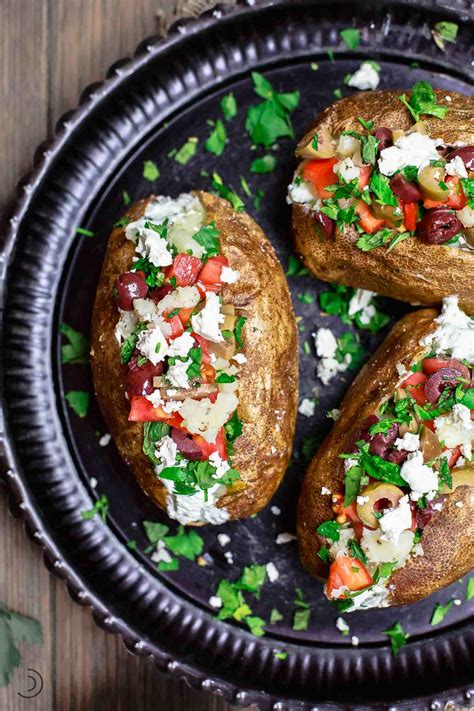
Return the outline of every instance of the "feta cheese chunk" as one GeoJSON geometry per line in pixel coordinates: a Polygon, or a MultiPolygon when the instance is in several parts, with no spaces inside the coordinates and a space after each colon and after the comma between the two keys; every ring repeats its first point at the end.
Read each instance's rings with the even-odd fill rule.
{"type": "Polygon", "coordinates": [[[180,413],[183,418],[183,427],[193,434],[200,434],[209,443],[214,443],[216,439],[218,431],[227,421],[238,405],[238,400],[234,393],[225,393],[219,392],[214,403],[208,398],[204,398],[200,400],[187,399],[183,402],[180,413]]]}
{"type": "Polygon", "coordinates": [[[349,86],[363,91],[368,90],[374,90],[378,87],[380,80],[380,76],[373,63],[367,61],[362,63],[357,71],[353,74],[348,83],[349,86]]]}
{"type": "Polygon", "coordinates": [[[428,165],[431,160],[439,160],[440,156],[436,149],[438,145],[442,145],[442,141],[432,139],[428,136],[417,132],[413,132],[399,138],[394,145],[382,150],[378,162],[379,170],[383,175],[390,176],[399,170],[410,165],[419,168],[428,165]]]}
{"type": "Polygon", "coordinates": [[[332,332],[326,328],[319,328],[317,332],[313,336],[315,341],[316,353],[321,359],[317,366],[317,375],[325,386],[334,378],[337,373],[346,371],[351,361],[351,357],[348,353],[344,358],[343,362],[339,362],[335,357],[337,350],[337,342],[332,332]]]}
{"type": "Polygon", "coordinates": [[[465,164],[460,156],[455,156],[452,160],[445,164],[445,169],[447,174],[452,176],[456,176],[460,178],[468,178],[468,173],[465,164]]]}
{"type": "Polygon", "coordinates": [[[379,525],[382,532],[381,540],[389,541],[398,544],[401,533],[406,530],[411,528],[412,524],[412,515],[408,495],[402,497],[396,507],[385,512],[379,520],[379,525]]]}
{"type": "Polygon", "coordinates": [[[404,450],[410,452],[414,452],[420,449],[420,435],[407,432],[401,438],[397,438],[394,443],[395,447],[400,450],[404,450]]]}
{"type": "Polygon", "coordinates": [[[225,319],[224,315],[220,311],[221,304],[218,295],[212,292],[206,292],[206,303],[203,309],[197,314],[193,315],[191,319],[193,330],[207,340],[217,343],[224,341],[219,325],[223,323],[225,319]]]}
{"type": "Polygon", "coordinates": [[[299,204],[308,205],[316,209],[320,209],[321,202],[312,191],[310,185],[301,179],[295,180],[288,186],[287,203],[290,204],[294,203],[299,204]]]}
{"type": "Polygon", "coordinates": [[[464,405],[460,403],[454,405],[450,413],[440,416],[435,419],[435,429],[439,440],[444,443],[446,447],[453,448],[460,445],[463,454],[466,459],[471,459],[472,453],[472,441],[474,438],[474,423],[471,419],[471,410],[464,405]]]}
{"type": "Polygon", "coordinates": [[[143,356],[145,356],[153,365],[157,365],[157,363],[163,361],[167,354],[168,348],[168,343],[158,324],[150,324],[148,328],[139,333],[137,343],[137,348],[143,356]]]}
{"type": "Polygon", "coordinates": [[[194,339],[189,332],[185,331],[185,332],[170,342],[168,351],[168,355],[176,357],[177,356],[186,357],[191,349],[196,345],[194,339]]]}
{"type": "Polygon", "coordinates": [[[354,180],[360,176],[360,168],[356,166],[351,158],[348,157],[343,160],[335,164],[334,171],[346,182],[350,182],[354,180]]]}
{"type": "Polygon", "coordinates": [[[120,315],[119,320],[115,328],[115,337],[120,346],[123,341],[124,341],[131,335],[135,328],[138,322],[136,314],[132,311],[127,311],[119,309],[120,315]]]}
{"type": "Polygon", "coordinates": [[[266,564],[266,572],[270,583],[272,583],[276,581],[279,577],[279,572],[277,568],[273,562],[270,562],[266,564]]]}
{"type": "Polygon", "coordinates": [[[423,463],[423,455],[421,451],[417,451],[410,454],[407,459],[402,465],[400,471],[400,475],[408,484],[412,490],[411,497],[415,502],[422,496],[438,489],[438,475],[432,468],[423,463]]]}
{"type": "Polygon", "coordinates": [[[307,417],[313,417],[315,410],[315,401],[308,398],[304,398],[301,402],[298,409],[299,413],[307,417]]]}
{"type": "Polygon", "coordinates": [[[474,364],[474,320],[458,308],[458,296],[449,296],[443,300],[442,313],[435,320],[438,325],[436,330],[421,340],[419,344],[434,350],[437,355],[448,354],[459,360],[466,360],[470,363],[474,364]]]}
{"type": "Polygon", "coordinates": [[[166,379],[170,384],[176,388],[181,388],[185,389],[189,388],[189,379],[186,371],[192,362],[190,358],[185,361],[178,360],[172,365],[170,365],[166,374],[166,379]]]}
{"type": "Polygon", "coordinates": [[[234,270],[227,266],[223,266],[221,271],[221,275],[220,280],[223,283],[232,284],[236,282],[240,277],[240,273],[238,270],[234,270]]]}

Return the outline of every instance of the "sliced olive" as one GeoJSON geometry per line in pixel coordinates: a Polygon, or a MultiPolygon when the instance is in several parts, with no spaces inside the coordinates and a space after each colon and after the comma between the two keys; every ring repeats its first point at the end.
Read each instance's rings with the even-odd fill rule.
{"type": "Polygon", "coordinates": [[[474,227],[470,227],[468,228],[464,228],[463,232],[463,236],[466,242],[470,247],[474,249],[474,227]]]}
{"type": "Polygon", "coordinates": [[[440,184],[445,182],[446,174],[444,168],[435,166],[427,166],[418,173],[418,181],[424,195],[431,200],[439,202],[446,202],[449,196],[449,191],[440,184]]]}
{"type": "Polygon", "coordinates": [[[415,434],[418,433],[419,427],[419,423],[416,418],[412,416],[409,422],[404,422],[400,424],[399,429],[399,436],[402,437],[407,432],[415,434]]]}
{"type": "Polygon", "coordinates": [[[380,482],[375,482],[367,486],[359,492],[361,496],[369,499],[362,504],[357,504],[357,512],[359,517],[364,524],[372,528],[378,528],[378,521],[373,512],[379,512],[385,509],[394,508],[404,495],[403,491],[396,486],[388,483],[380,482]]]}
{"type": "Polygon", "coordinates": [[[400,225],[403,220],[403,213],[398,206],[382,205],[374,200],[371,205],[371,208],[375,216],[379,219],[387,220],[391,222],[396,225],[400,225]]]}
{"type": "Polygon", "coordinates": [[[407,133],[410,134],[416,132],[424,135],[428,135],[428,130],[424,121],[419,121],[413,125],[407,133]]]}
{"type": "Polygon", "coordinates": [[[432,460],[440,456],[442,452],[442,447],[436,434],[432,430],[423,425],[420,438],[420,448],[422,452],[424,464],[425,463],[432,460]]]}
{"type": "Polygon", "coordinates": [[[332,140],[331,135],[327,129],[324,127],[317,130],[317,132],[311,131],[305,135],[298,145],[296,151],[296,155],[302,158],[318,159],[329,158],[333,157],[335,154],[335,149],[332,140]]]}
{"type": "Polygon", "coordinates": [[[450,488],[444,483],[439,493],[444,494],[453,492],[456,488],[463,485],[474,486],[474,464],[471,463],[455,469],[451,471],[452,481],[452,487],[450,488]]]}
{"type": "Polygon", "coordinates": [[[218,343],[210,342],[209,345],[209,352],[219,358],[230,360],[232,356],[235,352],[236,345],[234,336],[233,336],[227,340],[218,343]]]}

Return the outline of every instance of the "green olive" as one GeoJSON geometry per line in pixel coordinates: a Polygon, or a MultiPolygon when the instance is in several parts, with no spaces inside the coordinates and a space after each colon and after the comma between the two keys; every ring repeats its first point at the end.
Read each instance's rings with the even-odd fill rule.
{"type": "Polygon", "coordinates": [[[444,183],[446,176],[445,168],[434,166],[427,166],[418,173],[418,181],[421,189],[425,197],[438,202],[446,202],[449,196],[449,191],[439,183],[444,183]]]}
{"type": "Polygon", "coordinates": [[[463,228],[463,236],[465,240],[470,247],[474,249],[474,227],[463,228]]]}
{"type": "Polygon", "coordinates": [[[307,133],[299,143],[296,150],[296,155],[302,158],[317,159],[321,159],[334,157],[335,153],[335,149],[332,140],[331,135],[327,129],[324,127],[315,132],[314,130],[307,133]]]}
{"type": "Polygon", "coordinates": [[[390,221],[397,226],[401,224],[403,220],[403,213],[399,206],[382,205],[373,199],[371,206],[372,211],[376,218],[390,221]]]}
{"type": "Polygon", "coordinates": [[[444,484],[442,486],[440,492],[442,494],[451,493],[458,487],[463,485],[474,486],[474,464],[470,463],[462,466],[451,471],[452,481],[452,486],[451,488],[444,484]]]}
{"type": "Polygon", "coordinates": [[[422,428],[420,440],[420,448],[423,454],[423,459],[424,463],[435,459],[441,455],[442,449],[440,442],[437,436],[430,428],[423,426],[422,428]]]}
{"type": "Polygon", "coordinates": [[[230,304],[224,304],[221,308],[221,312],[225,317],[223,322],[221,325],[221,330],[233,331],[235,327],[236,318],[234,305],[230,304]]]}
{"type": "Polygon", "coordinates": [[[377,528],[379,524],[377,519],[374,515],[374,511],[389,508],[394,508],[399,501],[404,495],[403,491],[396,486],[388,483],[380,482],[375,482],[365,487],[361,490],[359,495],[369,499],[362,504],[357,504],[357,512],[359,517],[364,524],[372,528],[377,528]],[[379,502],[379,508],[375,507],[379,502]]]}
{"type": "Polygon", "coordinates": [[[409,422],[404,422],[400,424],[399,429],[399,436],[402,437],[407,432],[415,434],[418,433],[419,427],[419,422],[413,415],[409,422]]]}

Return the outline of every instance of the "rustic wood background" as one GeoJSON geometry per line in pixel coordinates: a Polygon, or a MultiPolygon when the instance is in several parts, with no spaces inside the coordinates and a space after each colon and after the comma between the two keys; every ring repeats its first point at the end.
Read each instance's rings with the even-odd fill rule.
{"type": "MultiPolygon", "coordinates": [[[[0,213],[13,196],[16,180],[29,169],[35,147],[52,132],[57,119],[67,110],[76,105],[82,88],[103,77],[109,65],[119,58],[131,54],[140,40],[165,28],[171,21],[184,14],[190,14],[205,3],[199,0],[52,0],[0,0],[0,213]]],[[[0,602],[42,621],[45,637],[43,646],[21,645],[23,663],[8,687],[0,689],[0,710],[5,711],[174,711],[224,711],[231,708],[219,698],[191,690],[184,684],[160,674],[151,663],[128,654],[119,639],[98,629],[93,622],[89,611],[74,604],[67,595],[64,584],[46,572],[39,549],[26,538],[21,524],[9,515],[4,491],[0,486],[0,602]],[[27,668],[36,669],[44,679],[44,689],[36,699],[22,699],[17,692],[28,689],[27,668]]]]}

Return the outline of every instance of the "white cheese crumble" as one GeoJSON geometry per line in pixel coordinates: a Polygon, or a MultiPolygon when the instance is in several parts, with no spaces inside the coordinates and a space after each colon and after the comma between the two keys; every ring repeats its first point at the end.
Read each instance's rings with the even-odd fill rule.
{"type": "Polygon", "coordinates": [[[219,543],[222,547],[225,547],[231,540],[230,536],[226,534],[222,533],[217,535],[217,539],[219,543]]]}
{"type": "Polygon", "coordinates": [[[402,497],[396,507],[385,512],[379,519],[379,525],[382,532],[381,540],[389,541],[398,544],[399,539],[402,532],[408,529],[412,526],[412,514],[408,495],[402,497]]]}
{"type": "Polygon", "coordinates": [[[288,187],[287,198],[287,203],[290,204],[294,203],[298,204],[302,204],[316,210],[319,210],[322,202],[316,197],[311,188],[305,181],[300,178],[296,182],[292,182],[288,187]]]}
{"type": "MultiPolygon", "coordinates": [[[[380,584],[376,584],[352,598],[353,606],[346,611],[351,612],[356,610],[360,610],[374,608],[381,608],[389,606],[389,593],[386,587],[380,584]]],[[[356,647],[359,641],[357,637],[353,637],[352,642],[356,647]]]]}
{"type": "Polygon", "coordinates": [[[148,328],[139,333],[137,343],[137,348],[141,354],[147,358],[153,365],[157,365],[157,363],[163,361],[167,354],[168,348],[168,344],[166,339],[158,324],[149,324],[148,328]]]}
{"type": "Polygon", "coordinates": [[[153,320],[157,313],[157,308],[155,302],[149,299],[138,298],[133,300],[133,308],[135,313],[140,321],[149,321],[153,320]]]}
{"type": "Polygon", "coordinates": [[[460,178],[468,178],[468,173],[465,164],[460,156],[455,156],[452,160],[445,164],[445,169],[447,174],[452,176],[456,176],[460,178]]]}
{"type": "Polygon", "coordinates": [[[295,535],[288,532],[284,532],[277,535],[276,539],[276,543],[279,545],[285,544],[290,542],[296,540],[296,536],[295,535]]]}
{"type": "Polygon", "coordinates": [[[156,545],[156,548],[151,557],[151,560],[156,563],[162,562],[166,563],[170,563],[172,561],[172,557],[167,549],[165,544],[163,540],[159,540],[156,545]]]}
{"type": "Polygon", "coordinates": [[[185,332],[170,342],[167,355],[174,357],[185,357],[189,354],[190,349],[194,347],[195,343],[194,339],[189,332],[185,331],[185,332]]]}
{"type": "Polygon", "coordinates": [[[421,451],[410,453],[407,459],[402,465],[400,471],[400,475],[408,484],[412,490],[410,498],[416,502],[422,495],[438,490],[438,474],[430,467],[423,463],[423,455],[421,451]]]}
{"type": "Polygon", "coordinates": [[[359,644],[359,638],[355,635],[354,634],[351,638],[351,645],[354,646],[358,646],[359,644]]]}
{"type": "Polygon", "coordinates": [[[348,157],[335,164],[334,171],[346,182],[351,182],[351,181],[359,178],[360,174],[360,168],[356,166],[351,158],[348,157]]]}
{"type": "Polygon", "coordinates": [[[298,412],[303,415],[307,417],[311,417],[314,415],[315,409],[316,404],[314,400],[308,398],[304,398],[301,402],[298,408],[298,412]]]}
{"type": "Polygon", "coordinates": [[[279,577],[279,572],[277,568],[273,562],[270,562],[266,564],[266,571],[268,578],[271,583],[275,582],[279,577]]]}
{"type": "Polygon", "coordinates": [[[218,343],[224,341],[219,325],[223,323],[225,319],[224,315],[220,311],[221,304],[218,295],[212,292],[206,292],[206,303],[203,309],[197,314],[193,315],[191,319],[193,330],[204,338],[213,342],[218,343]]]}
{"type": "Polygon", "coordinates": [[[437,355],[444,354],[449,354],[454,358],[461,360],[467,360],[470,364],[474,363],[474,319],[470,317],[458,308],[458,296],[449,296],[443,300],[443,304],[442,313],[435,320],[438,325],[438,328],[420,341],[420,345],[429,347],[435,351],[437,355]]]}
{"type": "Polygon", "coordinates": [[[170,365],[166,374],[166,379],[170,384],[176,388],[181,388],[185,389],[189,388],[189,379],[186,371],[192,362],[190,358],[185,361],[178,360],[172,365],[170,365]]]}
{"type": "Polygon", "coordinates": [[[336,627],[341,633],[346,635],[349,633],[350,629],[349,625],[347,623],[342,617],[338,617],[336,620],[336,627]]]}
{"type": "Polygon", "coordinates": [[[136,314],[132,311],[127,311],[119,309],[120,316],[115,329],[115,337],[119,345],[129,337],[132,333],[136,326],[138,322],[136,314]]]}
{"type": "Polygon", "coordinates": [[[270,510],[273,515],[278,516],[281,514],[281,510],[278,506],[274,505],[272,505],[270,510]]]}
{"type": "Polygon", "coordinates": [[[325,486],[322,486],[321,489],[321,494],[324,495],[331,495],[331,490],[325,486]]]}
{"type": "Polygon", "coordinates": [[[348,315],[352,317],[361,311],[364,311],[371,302],[375,294],[371,291],[362,289],[356,289],[354,293],[349,302],[348,311],[348,315]]]}
{"type": "Polygon", "coordinates": [[[235,353],[232,357],[232,359],[240,365],[244,364],[248,361],[247,360],[246,356],[242,353],[238,352],[239,353],[235,353]]]}
{"type": "Polygon", "coordinates": [[[221,271],[221,275],[220,280],[222,283],[233,284],[238,280],[240,276],[240,272],[229,267],[223,266],[221,271]]]}
{"type": "Polygon", "coordinates": [[[367,62],[362,62],[358,70],[353,74],[348,83],[349,86],[363,91],[368,90],[374,90],[378,87],[380,80],[380,76],[373,63],[365,61],[367,62]]]}
{"type": "Polygon", "coordinates": [[[402,438],[397,438],[394,443],[395,448],[399,450],[404,450],[410,452],[414,452],[420,449],[420,436],[417,434],[406,432],[402,438]]]}
{"type": "Polygon", "coordinates": [[[316,353],[321,359],[317,366],[317,374],[324,385],[328,385],[338,372],[342,372],[346,371],[351,361],[351,357],[348,353],[344,358],[344,360],[341,364],[335,357],[337,350],[337,342],[331,330],[326,328],[319,328],[317,332],[313,336],[315,341],[316,353]]]}
{"type": "Polygon", "coordinates": [[[221,598],[217,596],[211,596],[208,601],[210,606],[215,609],[217,609],[221,608],[223,604],[221,598]]]}
{"type": "Polygon", "coordinates": [[[180,413],[183,418],[183,427],[193,434],[200,434],[209,443],[214,443],[216,439],[218,431],[227,421],[238,406],[238,400],[234,393],[226,393],[220,392],[213,404],[209,398],[204,398],[200,400],[186,399],[181,406],[180,413]]]}
{"type": "Polygon", "coordinates": [[[381,173],[387,176],[391,176],[397,171],[409,166],[414,166],[419,168],[429,164],[430,160],[439,160],[439,154],[436,147],[444,143],[438,139],[432,139],[428,136],[417,132],[413,132],[399,138],[394,145],[382,150],[378,162],[379,169],[381,173]]]}
{"type": "Polygon", "coordinates": [[[461,403],[457,403],[447,415],[441,415],[435,419],[435,429],[439,440],[445,444],[449,449],[460,445],[462,453],[466,459],[470,459],[472,455],[472,441],[474,438],[474,423],[471,419],[471,410],[461,403]]]}
{"type": "Polygon", "coordinates": [[[110,433],[105,433],[100,437],[99,441],[99,445],[102,447],[106,447],[111,442],[112,436],[110,433]]]}

